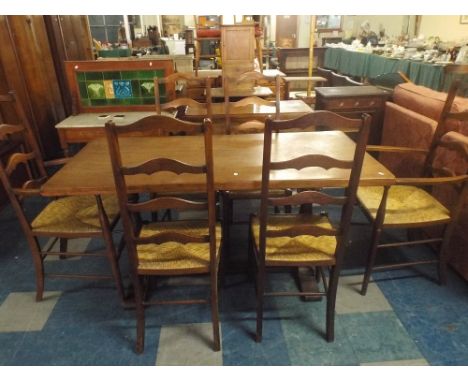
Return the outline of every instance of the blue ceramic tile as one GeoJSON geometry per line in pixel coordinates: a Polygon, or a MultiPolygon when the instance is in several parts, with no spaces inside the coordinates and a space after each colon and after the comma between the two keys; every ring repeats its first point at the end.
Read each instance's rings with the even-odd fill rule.
{"type": "Polygon", "coordinates": [[[113,84],[114,92],[116,98],[131,98],[133,93],[132,94],[132,89],[131,80],[113,80],[113,84]]]}
{"type": "Polygon", "coordinates": [[[352,346],[359,363],[423,358],[416,344],[408,334],[396,315],[392,312],[374,312],[365,314],[346,314],[340,316],[340,324],[343,327],[352,346]]]}
{"type": "Polygon", "coordinates": [[[295,309],[288,308],[288,318],[283,318],[281,322],[292,365],[311,365],[324,366],[355,365],[360,364],[355,354],[351,343],[341,323],[340,316],[336,314],[335,321],[335,338],[334,342],[327,342],[325,338],[326,324],[326,318],[325,311],[326,305],[325,300],[318,302],[300,302],[296,303],[295,309]]]}
{"type": "Polygon", "coordinates": [[[290,365],[287,347],[285,342],[280,323],[274,313],[266,312],[263,328],[263,339],[261,343],[255,342],[255,312],[247,313],[239,312],[236,314],[232,313],[228,316],[222,315],[222,334],[223,365],[235,366],[240,365],[265,366],[286,365],[290,365]]]}

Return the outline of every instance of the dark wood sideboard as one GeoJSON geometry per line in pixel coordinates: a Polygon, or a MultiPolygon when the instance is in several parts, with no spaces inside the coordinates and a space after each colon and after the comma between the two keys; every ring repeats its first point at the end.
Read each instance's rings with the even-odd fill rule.
{"type": "Polygon", "coordinates": [[[371,115],[372,119],[368,144],[380,144],[381,139],[385,102],[391,98],[391,93],[374,86],[339,86],[337,87],[319,87],[315,88],[316,96],[315,110],[329,110],[351,118],[357,118],[363,113],[367,113],[371,115]]]}

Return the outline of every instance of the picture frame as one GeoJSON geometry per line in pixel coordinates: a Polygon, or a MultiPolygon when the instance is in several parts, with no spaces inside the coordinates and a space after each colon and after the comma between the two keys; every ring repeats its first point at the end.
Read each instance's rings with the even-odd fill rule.
{"type": "Polygon", "coordinates": [[[336,15],[320,15],[316,17],[316,29],[318,32],[331,31],[341,31],[342,27],[342,16],[336,15]]]}
{"type": "Polygon", "coordinates": [[[460,18],[460,24],[468,24],[468,15],[461,15],[460,18]]]}

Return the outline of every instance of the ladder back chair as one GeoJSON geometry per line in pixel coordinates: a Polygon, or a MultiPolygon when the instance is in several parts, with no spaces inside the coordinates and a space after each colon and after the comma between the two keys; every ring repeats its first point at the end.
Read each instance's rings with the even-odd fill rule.
{"type": "Polygon", "coordinates": [[[157,113],[176,111],[175,118],[184,119],[186,107],[190,107],[198,110],[202,110],[206,118],[212,119],[212,103],[211,88],[212,78],[210,77],[203,78],[197,77],[190,73],[174,73],[164,78],[154,77],[154,85],[156,108],[157,113]],[[187,96],[186,94],[188,86],[194,84],[204,87],[205,97],[205,103],[201,103],[187,96]],[[167,102],[161,103],[161,89],[165,87],[166,91],[165,96],[167,102]],[[182,92],[181,96],[177,97],[176,92],[178,86],[182,86],[182,92]]]}
{"type": "Polygon", "coordinates": [[[397,178],[395,186],[389,186],[359,187],[358,192],[358,201],[372,225],[372,236],[368,254],[366,268],[361,289],[361,295],[366,294],[372,272],[403,268],[423,264],[437,264],[439,284],[444,285],[446,281],[448,246],[462,208],[468,194],[467,176],[468,166],[468,146],[466,136],[454,131],[448,131],[447,124],[450,120],[468,121],[468,111],[458,112],[451,112],[452,103],[458,91],[463,90],[459,81],[454,81],[451,86],[439,120],[428,150],[403,147],[379,146],[368,146],[367,151],[394,153],[400,155],[407,153],[419,153],[426,156],[420,178],[397,178]],[[378,250],[382,248],[392,248],[400,246],[420,245],[419,244],[439,245],[436,259],[399,261],[391,264],[375,266],[378,250]],[[409,239],[405,241],[386,243],[379,243],[384,230],[399,229],[411,229],[432,226],[441,228],[441,234],[436,237],[409,239]],[[445,206],[441,203],[431,194],[431,190],[436,187],[444,187],[453,189],[455,197],[452,206],[445,206]],[[458,166],[463,169],[455,172],[445,167],[441,167],[438,156],[442,150],[449,151],[458,156],[458,166]]]}
{"type": "Polygon", "coordinates": [[[268,77],[257,71],[250,71],[242,74],[236,79],[230,78],[226,78],[224,82],[225,127],[225,134],[232,134],[255,133],[263,133],[264,125],[264,119],[257,119],[251,115],[253,111],[262,107],[268,107],[272,109],[272,115],[279,120],[280,110],[280,76],[268,77]],[[237,101],[232,101],[233,98],[240,98],[233,95],[235,91],[240,89],[248,92],[256,85],[258,81],[268,82],[275,85],[275,101],[266,100],[257,96],[246,96],[237,101]]]}
{"type": "MultiPolygon", "coordinates": [[[[241,99],[235,102],[231,102],[231,85],[227,79],[225,82],[225,112],[226,134],[242,134],[263,133],[265,124],[264,120],[258,120],[238,117],[234,117],[243,113],[249,114],[244,108],[251,110],[264,106],[274,108],[274,118],[279,120],[280,112],[280,92],[281,76],[269,77],[257,71],[250,71],[242,74],[234,83],[235,85],[250,84],[256,84],[257,81],[274,81],[276,90],[275,97],[275,101],[270,101],[254,96],[249,96],[241,99]]],[[[234,224],[243,222],[234,222],[234,201],[239,200],[256,200],[260,199],[260,192],[256,191],[221,191],[223,209],[224,241],[226,245],[225,251],[226,255],[222,260],[227,262],[229,258],[230,240],[230,227],[234,224]]],[[[278,196],[290,195],[290,190],[270,190],[278,196]]],[[[228,265],[223,264],[223,271],[228,265]]]]}
{"type": "MultiPolygon", "coordinates": [[[[110,196],[72,196],[55,199],[47,204],[34,219],[30,219],[24,208],[25,199],[31,197],[40,195],[41,185],[45,183],[48,178],[45,166],[38,150],[37,144],[30,140],[30,134],[22,124],[13,125],[4,124],[0,126],[0,142],[14,134],[24,134],[24,141],[28,143],[20,146],[10,156],[5,165],[0,162],[0,178],[7,195],[23,230],[32,254],[36,279],[36,301],[42,301],[46,277],[57,278],[104,279],[114,279],[120,299],[124,302],[125,296],[118,262],[119,258],[112,239],[112,231],[116,225],[119,218],[119,210],[116,197],[110,196]],[[62,259],[79,256],[86,257],[98,255],[107,257],[111,268],[111,275],[81,274],[68,272],[60,273],[45,273],[45,259],[49,256],[58,256],[62,259]],[[79,238],[99,238],[105,240],[105,253],[87,252],[73,252],[68,250],[68,240],[79,238]],[[57,242],[59,243],[59,250],[54,249],[57,242]],[[45,239],[49,239],[47,243],[42,243],[45,239]]],[[[71,262],[66,265],[73,269],[75,262],[71,262]]]]}
{"type": "Polygon", "coordinates": [[[106,133],[116,188],[119,202],[129,259],[136,303],[137,332],[136,349],[137,353],[142,353],[144,349],[145,323],[145,307],[154,304],[169,304],[210,303],[211,309],[215,352],[220,348],[217,278],[221,244],[221,230],[216,221],[213,163],[212,124],[207,118],[203,123],[191,123],[163,116],[156,115],[144,123],[137,122],[127,126],[117,126],[110,120],[106,125],[106,133]],[[193,164],[183,163],[174,158],[152,158],[143,163],[130,163],[120,149],[119,141],[122,136],[137,130],[143,135],[155,135],[162,125],[168,133],[184,131],[190,135],[202,129],[205,143],[200,147],[201,162],[193,164]],[[178,196],[172,196],[166,191],[163,196],[151,194],[149,200],[128,199],[133,193],[126,184],[131,177],[151,176],[164,176],[168,171],[174,176],[200,176],[206,179],[206,201],[194,201],[178,196]],[[143,280],[150,276],[210,275],[210,298],[206,300],[195,299],[170,301],[164,300],[145,300],[143,294],[143,280]],[[205,211],[208,218],[197,220],[175,220],[168,222],[156,222],[146,223],[141,214],[167,209],[175,209],[181,211],[205,211]]]}
{"type": "MultiPolygon", "coordinates": [[[[253,259],[256,270],[257,318],[256,340],[261,342],[263,322],[263,301],[265,296],[304,296],[311,297],[326,296],[327,301],[326,318],[326,341],[334,341],[334,325],[335,305],[339,274],[346,250],[351,218],[361,171],[370,124],[370,116],[366,114],[360,119],[354,120],[346,118],[329,111],[319,111],[292,120],[280,121],[267,120],[264,135],[263,168],[262,173],[261,200],[259,216],[251,216],[249,256],[253,259]],[[350,158],[337,157],[321,154],[310,154],[294,157],[294,147],[285,148],[292,154],[287,159],[282,153],[280,162],[274,159],[277,154],[271,152],[273,132],[277,131],[281,134],[291,129],[303,129],[318,124],[355,127],[359,132],[354,154],[350,158]],[[271,197],[270,192],[270,178],[275,171],[294,169],[298,171],[311,167],[316,167],[324,169],[339,168],[349,172],[349,180],[343,182],[344,196],[335,196],[331,193],[326,193],[326,189],[300,191],[288,197],[271,197]],[[267,271],[274,268],[298,268],[301,267],[317,268],[323,282],[323,291],[306,292],[290,291],[282,292],[265,290],[267,271]],[[315,204],[341,207],[341,216],[338,222],[333,222],[323,213],[315,214],[311,211],[280,215],[269,215],[270,206],[298,205],[315,204]],[[323,267],[328,267],[330,271],[328,284],[324,276],[323,267]]],[[[310,139],[317,139],[323,132],[310,132],[310,139]]]]}

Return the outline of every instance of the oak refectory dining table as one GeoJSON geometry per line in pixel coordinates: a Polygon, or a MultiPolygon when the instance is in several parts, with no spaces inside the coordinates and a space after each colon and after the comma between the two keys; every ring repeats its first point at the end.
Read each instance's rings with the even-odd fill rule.
{"type": "MultiPolygon", "coordinates": [[[[263,134],[248,134],[244,135],[213,135],[215,189],[220,190],[243,191],[260,189],[261,183],[263,143],[263,134]]],[[[70,160],[43,185],[42,192],[43,196],[89,195],[115,193],[115,189],[106,140],[101,138],[90,142],[70,160]]],[[[124,164],[129,165],[140,163],[154,157],[167,157],[190,163],[203,162],[203,150],[200,150],[203,136],[170,136],[168,137],[125,137],[120,139],[121,149],[124,164]]],[[[352,158],[355,143],[344,133],[337,131],[323,131],[319,132],[296,132],[276,134],[273,139],[272,152],[272,160],[286,160],[290,155],[290,150],[294,150],[294,155],[311,154],[325,154],[348,160],[352,158]]],[[[337,187],[345,185],[349,176],[349,170],[310,168],[301,171],[293,170],[276,171],[271,177],[271,186],[275,188],[296,188],[337,187]]],[[[145,175],[131,177],[128,182],[129,190],[137,192],[190,191],[196,192],[203,191],[205,187],[205,181],[202,175],[186,174],[179,176],[167,172],[149,176],[145,175]]],[[[361,178],[361,185],[394,184],[395,176],[374,158],[366,153],[361,178]]]]}

